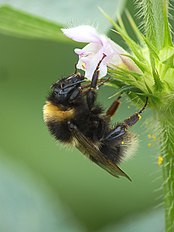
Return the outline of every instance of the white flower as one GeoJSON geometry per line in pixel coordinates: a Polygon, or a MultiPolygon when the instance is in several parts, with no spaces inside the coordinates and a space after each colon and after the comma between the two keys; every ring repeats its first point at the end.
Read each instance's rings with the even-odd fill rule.
{"type": "Polygon", "coordinates": [[[104,35],[100,35],[96,30],[96,29],[91,26],[87,25],[83,25],[72,28],[66,29],[62,29],[63,33],[68,37],[78,42],[81,42],[90,43],[82,49],[75,48],[75,53],[79,56],[79,60],[77,64],[77,68],[85,71],[85,77],[92,80],[92,76],[100,60],[102,61],[100,65],[99,72],[99,78],[103,77],[107,75],[107,66],[111,67],[118,66],[122,65],[123,64],[127,66],[127,68],[134,70],[137,70],[137,66],[127,57],[123,55],[128,53],[125,50],[115,43],[110,39],[104,35]],[[102,59],[105,54],[105,58],[103,60],[102,59]]]}

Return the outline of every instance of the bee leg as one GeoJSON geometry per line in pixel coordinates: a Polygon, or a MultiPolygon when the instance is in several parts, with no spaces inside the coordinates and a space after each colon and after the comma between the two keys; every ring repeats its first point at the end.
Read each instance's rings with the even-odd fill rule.
{"type": "Polygon", "coordinates": [[[94,72],[93,78],[91,83],[90,88],[87,92],[86,99],[87,97],[87,103],[90,110],[93,106],[96,99],[96,89],[97,81],[99,74],[99,70],[98,70],[94,72]]]}
{"type": "Polygon", "coordinates": [[[127,129],[125,125],[123,124],[119,124],[121,125],[117,125],[116,128],[115,128],[111,131],[103,138],[102,137],[102,142],[109,142],[118,138],[122,136],[126,133],[127,129]]]}
{"type": "Polygon", "coordinates": [[[144,106],[138,111],[140,112],[135,113],[131,116],[125,120],[124,119],[124,124],[128,127],[132,126],[138,121],[141,119],[141,113],[143,112],[147,105],[148,101],[148,97],[146,97],[146,100],[144,106]]]}
{"type": "MultiPolygon", "coordinates": [[[[108,81],[110,78],[108,77],[107,79],[103,80],[98,80],[97,84],[98,82],[98,88],[103,85],[104,85],[104,83],[108,81]]],[[[91,86],[91,82],[90,84],[84,85],[79,88],[82,90],[88,88],[91,86]]],[[[88,92],[90,89],[87,89],[88,92]]]]}
{"type": "Polygon", "coordinates": [[[129,119],[124,120],[124,122],[118,125],[103,138],[102,137],[102,141],[107,142],[111,142],[113,140],[117,139],[122,136],[126,134],[129,127],[134,125],[138,120],[140,120],[141,117],[139,113],[136,113],[134,114],[128,118],[129,119]]]}
{"type": "Polygon", "coordinates": [[[112,117],[114,115],[118,108],[120,104],[119,99],[121,98],[121,94],[111,105],[109,108],[106,112],[106,116],[112,117]]]}
{"type": "Polygon", "coordinates": [[[110,80],[110,77],[107,78],[103,80],[99,80],[98,82],[99,84],[98,83],[98,88],[100,88],[100,86],[104,85],[104,83],[110,80]]]}
{"type": "Polygon", "coordinates": [[[111,141],[118,138],[122,136],[127,133],[128,128],[132,126],[141,119],[141,113],[143,112],[147,105],[148,99],[147,97],[146,100],[146,101],[143,107],[138,111],[140,112],[135,113],[125,120],[124,121],[124,122],[116,126],[116,128],[115,128],[106,135],[105,138],[101,139],[103,140],[109,142],[107,141],[111,141]]]}
{"type": "Polygon", "coordinates": [[[91,109],[93,106],[96,99],[96,90],[99,74],[99,68],[101,63],[106,56],[104,53],[102,58],[99,62],[93,74],[92,79],[90,86],[90,88],[87,93],[87,103],[89,108],[91,109]]]}

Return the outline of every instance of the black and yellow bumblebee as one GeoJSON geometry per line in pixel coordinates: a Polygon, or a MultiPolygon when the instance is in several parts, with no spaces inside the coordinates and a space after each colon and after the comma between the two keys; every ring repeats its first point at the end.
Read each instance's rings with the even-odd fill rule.
{"type": "Polygon", "coordinates": [[[115,177],[124,176],[131,180],[127,174],[117,166],[129,153],[132,145],[137,138],[127,130],[138,121],[142,117],[140,116],[147,104],[147,98],[145,104],[140,111],[135,113],[121,123],[117,123],[115,126],[111,126],[111,118],[116,111],[120,103],[119,102],[120,96],[116,99],[105,113],[102,107],[96,103],[97,89],[105,82],[98,79],[101,60],[94,71],[90,84],[84,85],[85,79],[84,75],[77,72],[65,78],[59,80],[51,86],[51,91],[44,106],[43,112],[44,116],[44,120],[51,134],[58,140],[66,144],[70,144],[76,147],[92,161],[107,171],[115,177]]]}

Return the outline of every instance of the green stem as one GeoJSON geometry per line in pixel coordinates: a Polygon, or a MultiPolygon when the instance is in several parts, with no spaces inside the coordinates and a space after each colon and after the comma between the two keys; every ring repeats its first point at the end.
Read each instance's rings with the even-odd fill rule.
{"type": "Polygon", "coordinates": [[[171,120],[167,120],[163,118],[163,120],[161,120],[161,125],[163,130],[161,139],[162,144],[161,148],[161,152],[164,154],[163,169],[163,185],[164,195],[165,211],[166,231],[167,232],[173,232],[174,230],[174,132],[173,119],[171,116],[171,120]]]}
{"type": "Polygon", "coordinates": [[[168,8],[169,0],[142,0],[141,10],[143,18],[144,18],[144,26],[146,34],[146,36],[158,50],[162,49],[164,46],[168,46],[172,45],[171,33],[170,32],[168,20],[168,8]]]}

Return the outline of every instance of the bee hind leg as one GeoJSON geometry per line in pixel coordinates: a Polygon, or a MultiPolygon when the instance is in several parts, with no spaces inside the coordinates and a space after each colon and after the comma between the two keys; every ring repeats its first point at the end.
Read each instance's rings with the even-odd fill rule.
{"type": "MultiPolygon", "coordinates": [[[[124,122],[118,125],[105,136],[102,140],[107,141],[111,141],[120,137],[126,134],[127,131],[129,127],[130,127],[137,123],[141,118],[141,114],[144,110],[146,108],[148,100],[148,98],[147,97],[144,105],[138,112],[137,112],[132,115],[128,118],[123,121],[124,122]]],[[[118,106],[117,109],[115,106],[114,110],[116,108],[117,110],[118,106]]],[[[112,109],[112,104],[111,107],[109,109],[111,108],[112,109]]],[[[110,111],[113,112],[111,109],[110,111]]]]}
{"type": "Polygon", "coordinates": [[[111,105],[106,112],[106,116],[112,117],[116,112],[120,104],[119,98],[120,100],[121,96],[121,94],[111,105]]]}
{"type": "Polygon", "coordinates": [[[112,130],[107,134],[106,134],[104,138],[102,138],[102,142],[111,142],[113,140],[117,139],[125,134],[126,134],[127,130],[125,125],[123,124],[119,124],[121,125],[118,125],[112,130]]]}
{"type": "Polygon", "coordinates": [[[141,114],[145,109],[147,105],[148,101],[148,97],[146,97],[146,100],[144,105],[139,111],[135,113],[125,120],[124,119],[124,124],[128,127],[132,126],[141,119],[141,114]]]}

